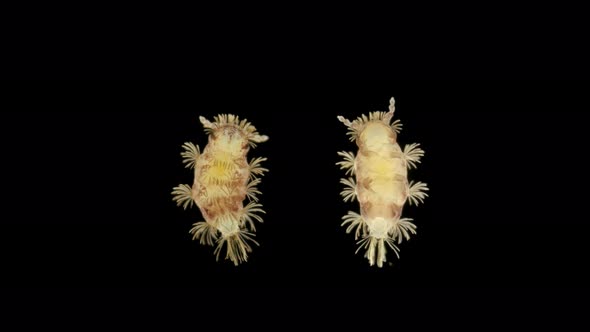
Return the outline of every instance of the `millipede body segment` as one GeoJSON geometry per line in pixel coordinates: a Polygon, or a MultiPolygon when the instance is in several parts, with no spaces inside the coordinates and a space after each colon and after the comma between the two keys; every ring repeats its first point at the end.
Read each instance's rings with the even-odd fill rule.
{"type": "Polygon", "coordinates": [[[347,233],[354,231],[359,246],[357,252],[362,249],[366,250],[365,256],[371,265],[382,267],[386,259],[386,249],[390,248],[399,258],[399,250],[396,244],[400,244],[404,238],[409,241],[410,234],[416,234],[416,227],[410,218],[402,218],[402,211],[406,202],[416,205],[422,203],[427,194],[428,188],[426,184],[421,182],[408,182],[408,169],[415,168],[424,154],[423,150],[419,148],[419,144],[408,144],[402,150],[397,141],[397,135],[401,130],[402,124],[397,120],[390,124],[395,110],[395,99],[391,98],[388,112],[373,112],[350,121],[339,115],[338,120],[345,124],[349,130],[350,140],[356,142],[358,149],[356,156],[353,152],[338,152],[345,159],[337,163],[350,177],[341,180],[345,187],[341,194],[345,201],[358,199],[360,207],[360,214],[350,211],[344,216],[342,225],[347,227],[347,233]]]}
{"type": "Polygon", "coordinates": [[[251,244],[259,245],[254,239],[255,221],[262,222],[262,218],[257,214],[264,213],[257,197],[260,193],[256,187],[260,182],[259,177],[269,170],[261,167],[261,163],[267,158],[258,158],[247,161],[247,154],[250,148],[268,140],[267,136],[258,134],[255,127],[244,119],[240,121],[237,116],[230,114],[222,114],[215,117],[213,123],[201,116],[200,120],[210,138],[202,153],[197,145],[189,142],[184,144],[181,155],[187,168],[194,169],[194,180],[192,186],[182,184],[174,188],[172,193],[174,201],[185,209],[196,204],[205,220],[195,223],[190,231],[194,240],[199,240],[201,244],[216,246],[214,253],[218,259],[225,247],[225,258],[230,260],[236,265],[246,261],[252,249],[251,244]],[[244,205],[246,198],[248,202],[244,205]]]}

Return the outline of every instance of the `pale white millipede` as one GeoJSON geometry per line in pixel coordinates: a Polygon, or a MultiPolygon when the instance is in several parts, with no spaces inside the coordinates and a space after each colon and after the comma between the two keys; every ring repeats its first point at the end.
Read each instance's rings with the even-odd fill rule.
{"type": "Polygon", "coordinates": [[[402,210],[406,203],[417,205],[423,202],[429,189],[425,183],[408,181],[408,170],[416,167],[424,153],[417,143],[407,144],[402,151],[397,141],[397,135],[401,130],[402,124],[397,120],[390,124],[395,110],[395,99],[391,98],[388,112],[370,112],[369,116],[363,115],[352,122],[339,115],[337,119],[348,127],[351,141],[356,142],[358,149],[356,156],[353,152],[337,152],[345,159],[337,163],[350,177],[340,180],[346,187],[341,193],[345,202],[358,200],[360,207],[360,214],[350,210],[343,218],[342,226],[347,226],[346,233],[354,231],[358,246],[357,252],[362,249],[366,249],[365,256],[371,265],[382,267],[386,259],[386,252],[388,247],[399,257],[399,249],[396,244],[400,244],[403,239],[410,240],[410,234],[416,234],[416,227],[410,218],[402,218],[402,210]]]}

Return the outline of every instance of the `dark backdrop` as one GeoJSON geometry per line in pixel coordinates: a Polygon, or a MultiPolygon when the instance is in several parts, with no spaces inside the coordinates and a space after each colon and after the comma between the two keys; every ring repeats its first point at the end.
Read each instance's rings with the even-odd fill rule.
{"type": "Polygon", "coordinates": [[[186,287],[208,289],[257,286],[268,287],[587,287],[588,234],[585,154],[588,128],[583,112],[588,110],[587,83],[574,82],[480,81],[381,82],[230,82],[66,82],[14,83],[4,87],[2,111],[0,115],[4,214],[0,223],[0,255],[3,287],[186,287]],[[368,111],[386,110],[390,96],[397,98],[396,118],[404,123],[400,144],[420,142],[427,154],[419,168],[410,172],[410,178],[427,182],[432,190],[424,206],[405,208],[405,215],[414,219],[419,233],[401,246],[401,260],[387,255],[392,264],[381,269],[369,267],[362,255],[355,255],[355,240],[340,227],[341,217],[349,210],[358,211],[358,205],[341,202],[337,151],[355,149],[337,115],[353,118],[368,111]],[[256,247],[247,264],[235,268],[229,261],[214,262],[213,249],[192,241],[188,232],[192,223],[203,219],[196,208],[184,212],[172,203],[170,192],[176,184],[192,182],[191,172],[183,168],[179,154],[182,142],[191,141],[203,147],[207,140],[197,116],[212,117],[219,113],[235,113],[248,119],[271,140],[250,151],[250,156],[265,156],[270,172],[263,178],[261,202],[267,211],[264,224],[258,226],[257,239],[262,246],[256,247]]]}

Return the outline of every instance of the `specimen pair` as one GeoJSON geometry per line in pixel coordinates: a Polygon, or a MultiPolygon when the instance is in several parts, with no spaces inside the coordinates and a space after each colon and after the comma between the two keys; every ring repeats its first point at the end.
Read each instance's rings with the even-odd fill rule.
{"type": "MultiPolygon", "coordinates": [[[[258,244],[254,239],[255,221],[263,222],[259,214],[264,212],[257,199],[259,179],[267,170],[260,165],[266,158],[247,159],[248,149],[268,140],[267,136],[259,134],[249,122],[230,114],[223,114],[215,117],[213,123],[200,116],[200,120],[209,136],[209,142],[202,151],[193,143],[185,143],[181,154],[186,167],[194,169],[194,181],[192,186],[182,184],[172,190],[173,200],[186,209],[194,203],[199,207],[205,221],[195,223],[189,233],[202,244],[216,245],[215,254],[218,259],[221,252],[226,247],[225,256],[237,265],[245,261],[252,250],[251,243],[258,244]],[[243,205],[247,197],[248,203],[243,205]]],[[[397,136],[402,126],[398,119],[390,124],[395,110],[395,100],[391,98],[388,112],[373,112],[350,121],[338,115],[338,119],[348,127],[351,141],[356,142],[358,149],[356,156],[353,152],[337,152],[345,159],[337,164],[351,176],[340,181],[346,186],[341,194],[345,201],[358,199],[361,214],[350,211],[344,218],[343,226],[347,225],[347,233],[354,231],[359,248],[366,249],[365,256],[371,265],[382,267],[386,259],[386,247],[390,248],[399,257],[398,245],[404,239],[409,240],[411,234],[416,234],[416,228],[411,219],[401,217],[403,207],[406,202],[417,205],[427,197],[427,185],[421,182],[408,182],[407,175],[408,169],[416,167],[424,153],[418,144],[408,144],[402,150],[397,142],[397,136]]]]}

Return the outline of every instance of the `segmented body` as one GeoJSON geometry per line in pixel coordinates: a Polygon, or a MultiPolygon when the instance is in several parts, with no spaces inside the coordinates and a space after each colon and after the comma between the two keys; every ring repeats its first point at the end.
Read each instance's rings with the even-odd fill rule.
{"type": "Polygon", "coordinates": [[[185,151],[182,155],[187,166],[194,168],[194,181],[192,186],[182,185],[173,189],[173,200],[186,208],[195,202],[206,221],[195,223],[191,232],[194,239],[209,245],[218,244],[215,252],[218,258],[223,247],[226,246],[226,259],[232,260],[236,265],[247,260],[251,247],[249,243],[257,243],[253,238],[255,229],[254,220],[262,222],[262,218],[255,213],[264,213],[256,195],[260,193],[255,186],[261,182],[257,177],[267,171],[259,165],[266,158],[257,158],[248,163],[247,156],[249,149],[257,143],[267,141],[268,137],[257,133],[255,127],[245,120],[239,121],[237,116],[229,114],[215,117],[215,122],[211,122],[202,117],[200,119],[209,135],[209,142],[201,154],[199,148],[191,143],[184,143],[185,151]],[[244,206],[244,201],[248,197],[249,203],[244,206]]]}
{"type": "Polygon", "coordinates": [[[360,207],[360,215],[352,211],[345,216],[343,225],[349,224],[347,232],[356,229],[356,238],[361,237],[359,249],[363,248],[367,250],[365,255],[371,265],[377,264],[381,268],[386,260],[386,247],[392,249],[398,256],[399,250],[394,241],[401,243],[403,238],[409,239],[411,234],[415,234],[416,227],[409,218],[401,218],[404,205],[408,200],[413,203],[423,202],[428,189],[426,184],[408,182],[408,168],[415,167],[424,153],[416,144],[407,145],[403,151],[397,141],[397,134],[401,129],[401,124],[397,121],[390,125],[395,110],[394,101],[392,97],[389,112],[372,112],[368,117],[364,115],[351,122],[340,116],[337,118],[350,129],[351,140],[358,144],[358,152],[356,156],[351,152],[338,152],[345,160],[336,164],[356,177],[341,180],[347,187],[342,193],[344,201],[358,199],[360,207]]]}

